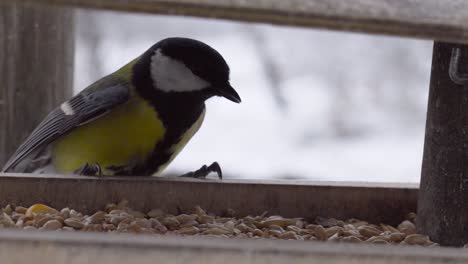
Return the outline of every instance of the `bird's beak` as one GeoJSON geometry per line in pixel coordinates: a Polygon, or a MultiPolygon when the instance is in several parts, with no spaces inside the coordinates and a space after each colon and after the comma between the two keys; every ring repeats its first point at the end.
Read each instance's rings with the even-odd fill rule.
{"type": "Polygon", "coordinates": [[[223,97],[227,99],[236,103],[240,103],[241,101],[241,99],[239,95],[229,83],[225,83],[227,84],[221,86],[217,86],[216,89],[218,93],[218,95],[223,97]]]}

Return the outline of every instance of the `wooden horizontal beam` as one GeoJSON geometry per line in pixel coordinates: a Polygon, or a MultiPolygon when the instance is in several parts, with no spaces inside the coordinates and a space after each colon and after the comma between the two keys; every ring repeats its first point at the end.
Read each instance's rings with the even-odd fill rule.
{"type": "Polygon", "coordinates": [[[266,1],[260,0],[151,0],[22,0],[20,2],[30,2],[99,9],[153,13],[158,14],[181,15],[218,18],[252,22],[257,22],[287,25],[313,27],[338,30],[353,31],[439,40],[450,42],[468,42],[468,1],[450,0],[400,0],[396,1],[378,0],[273,0],[266,1]]]}
{"type": "Polygon", "coordinates": [[[234,209],[238,216],[258,215],[266,211],[274,215],[278,214],[287,217],[301,217],[311,220],[318,216],[342,219],[357,218],[376,223],[398,224],[408,212],[416,212],[417,198],[417,185],[353,183],[266,181],[256,181],[202,180],[174,178],[136,177],[123,177],[103,178],[72,176],[36,176],[32,174],[0,174],[0,205],[4,206],[8,203],[26,206],[36,203],[44,203],[57,208],[69,207],[88,213],[102,209],[107,203],[118,202],[123,199],[128,200],[130,207],[145,212],[154,208],[159,208],[171,213],[178,213],[178,210],[191,210],[198,205],[210,212],[222,215],[228,209],[234,209]]]}
{"type": "Polygon", "coordinates": [[[75,263],[89,263],[91,259],[93,263],[107,264],[140,263],[193,263],[208,264],[217,263],[234,264],[243,263],[247,264],[268,263],[276,264],[283,263],[290,263],[303,264],[309,263],[336,264],[360,263],[365,264],[377,263],[386,264],[397,264],[468,263],[468,251],[464,249],[442,248],[427,248],[412,246],[403,247],[399,246],[365,245],[294,241],[239,239],[226,239],[202,237],[187,237],[109,234],[102,233],[15,231],[8,231],[2,230],[0,234],[0,254],[2,258],[2,263],[28,263],[32,261],[36,264],[75,263]]]}

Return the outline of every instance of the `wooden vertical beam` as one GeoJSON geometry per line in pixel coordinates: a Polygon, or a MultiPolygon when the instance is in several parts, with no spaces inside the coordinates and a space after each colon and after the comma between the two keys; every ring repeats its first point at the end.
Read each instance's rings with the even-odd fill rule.
{"type": "Polygon", "coordinates": [[[468,87],[465,74],[468,70],[468,46],[445,43],[435,42],[434,46],[427,118],[423,163],[418,205],[418,214],[417,225],[420,232],[429,235],[432,240],[446,246],[460,246],[468,242],[468,87]],[[452,60],[452,68],[450,65],[451,59],[457,50],[460,61],[452,60]]]}
{"type": "Polygon", "coordinates": [[[0,3],[0,168],[20,143],[50,110],[72,94],[74,41],[74,24],[72,10],[50,6],[14,3],[0,3]]]}

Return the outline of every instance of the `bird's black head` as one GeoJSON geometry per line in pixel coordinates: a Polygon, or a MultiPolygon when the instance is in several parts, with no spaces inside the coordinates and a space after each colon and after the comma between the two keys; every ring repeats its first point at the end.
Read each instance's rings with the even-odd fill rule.
{"type": "Polygon", "coordinates": [[[166,38],[153,45],[150,49],[143,54],[137,66],[137,71],[144,71],[147,76],[151,79],[152,86],[159,91],[166,93],[177,94],[182,93],[186,94],[191,93],[204,94],[203,98],[206,99],[212,96],[222,96],[232,101],[238,103],[242,101],[236,91],[232,88],[229,82],[229,67],[223,57],[215,50],[206,44],[196,40],[185,38],[166,38]]]}

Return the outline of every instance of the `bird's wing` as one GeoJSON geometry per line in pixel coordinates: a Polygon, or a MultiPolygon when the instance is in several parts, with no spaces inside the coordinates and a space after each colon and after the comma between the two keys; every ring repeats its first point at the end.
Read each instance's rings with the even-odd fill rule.
{"type": "Polygon", "coordinates": [[[92,121],[103,116],[115,107],[125,102],[129,99],[130,94],[128,86],[123,83],[118,83],[102,89],[88,89],[70,99],[62,104],[51,112],[47,116],[20,146],[1,170],[5,172],[14,167],[26,157],[34,151],[44,147],[59,137],[67,133],[74,128],[92,121]]]}

